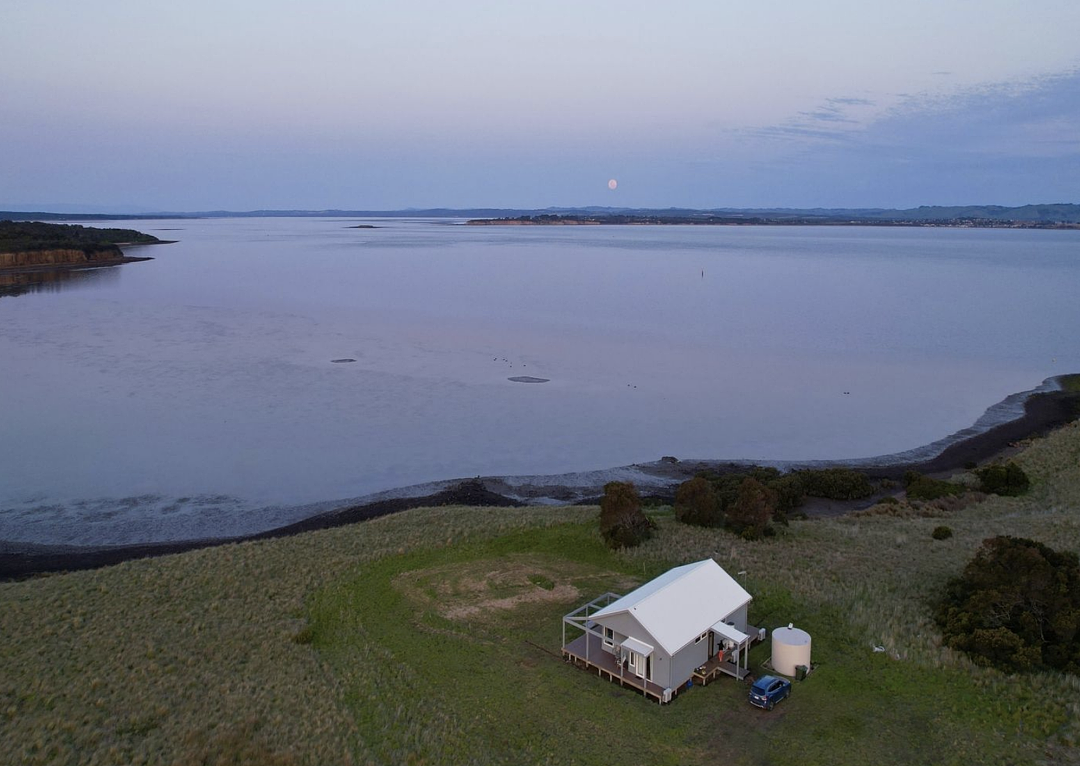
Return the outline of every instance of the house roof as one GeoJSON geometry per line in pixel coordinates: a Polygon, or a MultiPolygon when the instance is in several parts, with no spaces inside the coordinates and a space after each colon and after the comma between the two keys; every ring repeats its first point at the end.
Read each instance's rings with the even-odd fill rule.
{"type": "Polygon", "coordinates": [[[750,601],[752,597],[733,578],[711,559],[674,568],[591,615],[594,620],[625,613],[630,615],[671,655],[750,601]]]}

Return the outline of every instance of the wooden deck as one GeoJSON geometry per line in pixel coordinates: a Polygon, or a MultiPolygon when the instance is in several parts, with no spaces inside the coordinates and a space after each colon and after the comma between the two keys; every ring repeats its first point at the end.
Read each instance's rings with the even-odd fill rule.
{"type": "MultiPolygon", "coordinates": [[[[665,688],[637,676],[627,668],[619,666],[613,655],[603,650],[602,639],[597,636],[586,633],[566,645],[561,652],[565,660],[585,669],[595,669],[601,677],[633,689],[663,705],[665,688]],[[586,640],[588,643],[588,657],[586,660],[586,640]]],[[[668,701],[675,696],[678,690],[672,690],[668,701]]]]}
{"type": "Polygon", "coordinates": [[[727,660],[719,661],[713,656],[702,666],[693,672],[691,677],[695,684],[706,685],[721,675],[727,675],[741,680],[749,675],[749,671],[738,666],[727,660]]]}

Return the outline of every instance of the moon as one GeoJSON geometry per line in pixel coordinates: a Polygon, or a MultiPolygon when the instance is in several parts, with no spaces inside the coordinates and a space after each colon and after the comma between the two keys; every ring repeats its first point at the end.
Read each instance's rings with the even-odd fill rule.
{"type": "Polygon", "coordinates": [[[618,185],[617,179],[610,179],[607,184],[607,185],[610,190],[615,190],[618,185]]]}

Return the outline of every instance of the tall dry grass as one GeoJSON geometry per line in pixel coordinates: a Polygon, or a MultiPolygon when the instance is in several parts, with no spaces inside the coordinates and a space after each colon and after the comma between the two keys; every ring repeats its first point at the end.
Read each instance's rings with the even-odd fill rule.
{"type": "Polygon", "coordinates": [[[241,544],[124,564],[106,569],[0,584],[0,764],[351,764],[365,753],[342,699],[345,682],[328,671],[312,646],[304,642],[308,598],[328,581],[345,575],[365,562],[412,549],[490,537],[535,525],[544,526],[591,517],[596,509],[466,509],[454,507],[406,512],[363,524],[278,540],[241,544]]]}

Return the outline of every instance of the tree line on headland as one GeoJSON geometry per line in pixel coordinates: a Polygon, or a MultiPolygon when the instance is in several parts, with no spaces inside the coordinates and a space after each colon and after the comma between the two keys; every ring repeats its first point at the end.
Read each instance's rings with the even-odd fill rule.
{"type": "Polygon", "coordinates": [[[65,225],[36,222],[20,222],[5,220],[0,222],[0,253],[11,253],[61,249],[74,249],[91,252],[115,249],[118,244],[149,244],[162,242],[158,238],[134,230],[111,228],[103,229],[72,225],[65,225]]]}

